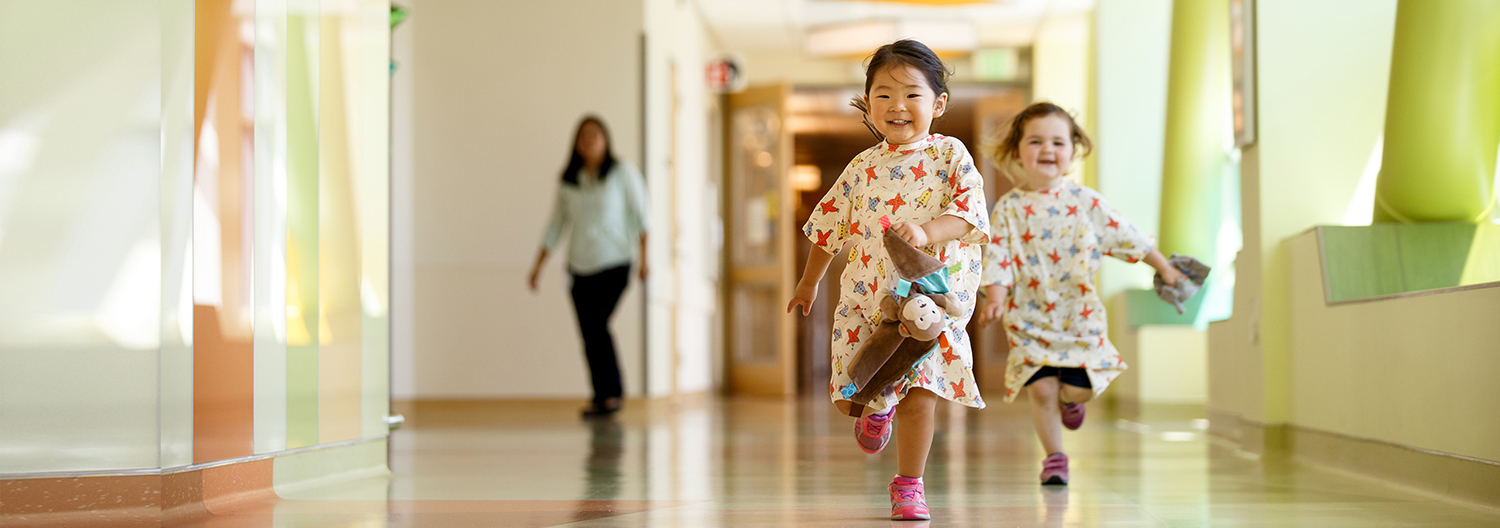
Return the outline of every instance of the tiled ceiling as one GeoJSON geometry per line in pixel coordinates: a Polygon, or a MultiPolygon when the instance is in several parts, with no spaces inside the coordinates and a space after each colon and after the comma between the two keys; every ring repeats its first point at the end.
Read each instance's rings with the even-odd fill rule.
{"type": "Polygon", "coordinates": [[[977,27],[980,47],[1028,46],[1032,41],[1037,27],[1046,17],[1072,14],[1093,9],[1096,0],[994,0],[955,5],[924,5],[907,2],[840,0],[694,0],[724,49],[740,51],[801,49],[805,32],[808,28],[872,20],[973,21],[977,27]]]}

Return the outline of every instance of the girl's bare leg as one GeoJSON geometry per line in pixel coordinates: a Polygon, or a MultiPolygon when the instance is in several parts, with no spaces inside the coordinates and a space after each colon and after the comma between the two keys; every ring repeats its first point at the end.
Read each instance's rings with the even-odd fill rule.
{"type": "Polygon", "coordinates": [[[1034,427],[1047,454],[1064,453],[1061,437],[1061,419],[1059,407],[1059,382],[1057,376],[1040,378],[1027,387],[1034,427]]]}
{"type": "Polygon", "coordinates": [[[1085,403],[1091,400],[1094,396],[1094,391],[1088,388],[1084,388],[1066,384],[1060,384],[1059,399],[1062,403],[1085,403]]]}
{"type": "Polygon", "coordinates": [[[894,433],[897,439],[898,475],[906,477],[922,477],[934,436],[935,406],[938,399],[937,395],[925,389],[912,388],[896,407],[896,429],[894,433]]]}

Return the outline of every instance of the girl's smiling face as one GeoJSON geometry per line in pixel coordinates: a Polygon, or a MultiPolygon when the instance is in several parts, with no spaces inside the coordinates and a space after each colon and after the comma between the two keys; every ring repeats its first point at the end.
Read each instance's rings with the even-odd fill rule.
{"type": "Polygon", "coordinates": [[[1061,116],[1050,114],[1024,123],[1022,137],[1020,143],[1020,162],[1029,180],[1022,187],[1033,190],[1049,188],[1057,183],[1068,171],[1074,152],[1070,123],[1061,116]]]}
{"type": "Polygon", "coordinates": [[[922,72],[913,66],[896,63],[880,69],[875,75],[867,97],[869,113],[876,129],[882,133],[889,144],[902,145],[922,140],[928,136],[932,119],[942,115],[946,108],[947,93],[935,94],[922,72]]]}

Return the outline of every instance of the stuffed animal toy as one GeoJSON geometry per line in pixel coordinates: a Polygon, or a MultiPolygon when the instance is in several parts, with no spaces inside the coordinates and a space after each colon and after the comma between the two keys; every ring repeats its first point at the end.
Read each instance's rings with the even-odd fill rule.
{"type": "Polygon", "coordinates": [[[917,249],[888,229],[887,220],[881,219],[887,228],[882,239],[896,272],[895,289],[881,291],[880,308],[880,322],[870,337],[864,341],[846,369],[857,390],[851,397],[851,416],[859,417],[868,403],[885,388],[906,375],[936,348],[939,336],[948,328],[946,316],[961,317],[962,308],[957,298],[948,288],[948,271],[941,261],[917,249]]]}

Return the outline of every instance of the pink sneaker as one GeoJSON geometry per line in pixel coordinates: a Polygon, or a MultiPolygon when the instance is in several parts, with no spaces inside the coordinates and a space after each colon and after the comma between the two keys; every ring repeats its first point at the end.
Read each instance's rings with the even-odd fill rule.
{"type": "Polygon", "coordinates": [[[925,501],[923,484],[920,478],[896,476],[889,486],[892,507],[891,520],[930,520],[930,513],[925,501]]]}
{"type": "Polygon", "coordinates": [[[873,454],[880,452],[887,444],[891,436],[894,411],[893,409],[881,414],[872,414],[859,418],[855,423],[855,430],[857,443],[866,453],[873,454]]]}
{"type": "Polygon", "coordinates": [[[1040,477],[1041,481],[1043,485],[1067,485],[1069,478],[1068,459],[1066,455],[1062,453],[1057,453],[1051,455],[1045,459],[1040,477]]]}
{"type": "Polygon", "coordinates": [[[1080,428],[1084,421],[1085,417],[1085,406],[1081,403],[1068,403],[1060,405],[1061,415],[1061,421],[1064,426],[1071,430],[1076,430],[1080,428]]]}

